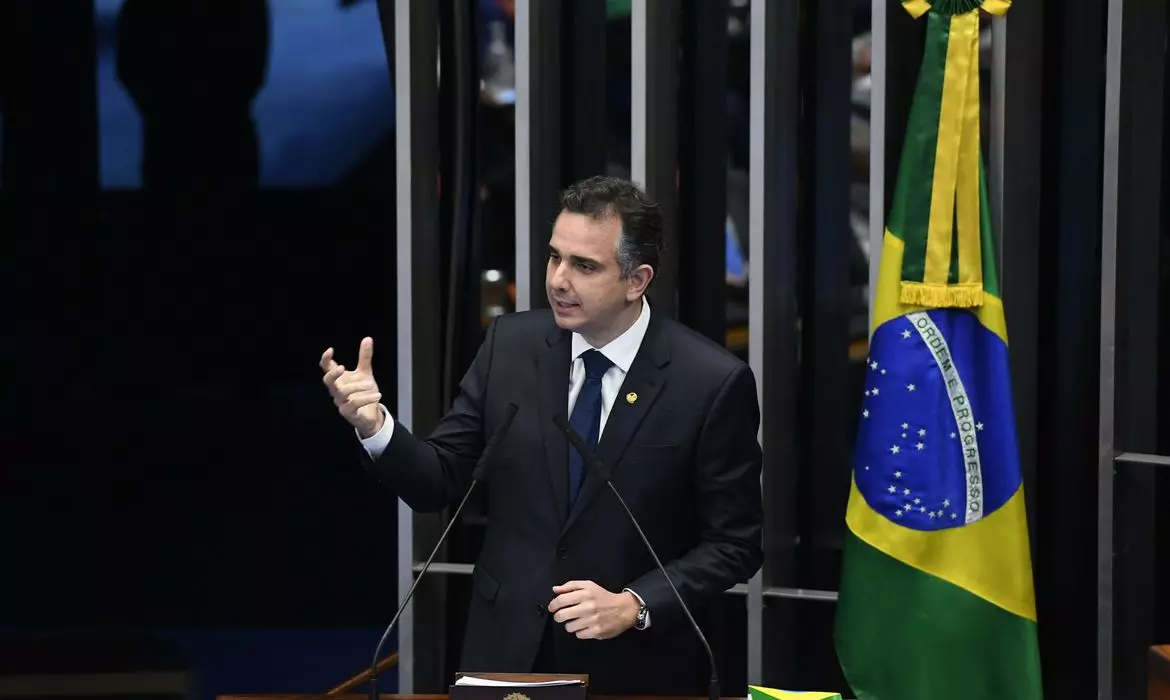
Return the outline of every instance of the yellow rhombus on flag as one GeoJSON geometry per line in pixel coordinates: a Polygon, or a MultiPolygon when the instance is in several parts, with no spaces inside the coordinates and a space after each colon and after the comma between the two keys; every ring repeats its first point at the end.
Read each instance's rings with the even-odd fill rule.
{"type": "Polygon", "coordinates": [[[749,686],[750,700],[841,700],[841,695],[837,693],[825,692],[802,692],[781,690],[756,686],[749,686]]]}

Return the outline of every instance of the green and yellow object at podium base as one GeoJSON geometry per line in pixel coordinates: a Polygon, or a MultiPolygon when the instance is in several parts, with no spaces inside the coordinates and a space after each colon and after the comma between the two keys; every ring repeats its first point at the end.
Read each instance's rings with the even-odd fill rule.
{"type": "Polygon", "coordinates": [[[756,686],[749,686],[750,700],[841,700],[841,695],[837,693],[825,692],[802,692],[781,690],[756,686]]]}

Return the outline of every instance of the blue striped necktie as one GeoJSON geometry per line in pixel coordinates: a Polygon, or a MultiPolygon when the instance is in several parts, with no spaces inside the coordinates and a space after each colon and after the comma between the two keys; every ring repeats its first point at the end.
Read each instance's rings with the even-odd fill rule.
{"type": "MultiPolygon", "coordinates": [[[[581,356],[584,362],[586,377],[576,399],[570,420],[571,426],[585,441],[592,450],[596,451],[599,440],[602,405],[602,377],[614,364],[598,350],[590,349],[581,356]]],[[[569,449],[569,502],[570,508],[574,504],[584,479],[586,466],[580,454],[570,444],[569,449]]]]}

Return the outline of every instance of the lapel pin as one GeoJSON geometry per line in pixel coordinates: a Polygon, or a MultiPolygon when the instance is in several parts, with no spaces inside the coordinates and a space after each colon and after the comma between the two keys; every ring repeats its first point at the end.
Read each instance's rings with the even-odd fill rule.
{"type": "Polygon", "coordinates": [[[638,396],[636,392],[631,392],[626,395],[626,399],[627,403],[632,404],[636,403],[638,396]]]}

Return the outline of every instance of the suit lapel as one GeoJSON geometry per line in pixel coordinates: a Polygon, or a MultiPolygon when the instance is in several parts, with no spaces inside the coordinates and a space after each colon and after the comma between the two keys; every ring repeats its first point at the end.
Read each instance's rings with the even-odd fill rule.
{"type": "Polygon", "coordinates": [[[568,486],[568,442],[553,422],[553,417],[558,414],[566,415],[568,400],[570,356],[571,352],[570,334],[556,327],[546,338],[547,347],[541,349],[537,363],[539,392],[540,426],[545,451],[544,458],[549,474],[554,504],[560,523],[565,523],[567,516],[568,486]]]}
{"type": "MultiPolygon", "coordinates": [[[[645,417],[653,407],[660,394],[666,379],[664,368],[669,362],[669,348],[661,332],[661,323],[657,316],[652,316],[650,325],[637,354],[610,409],[598,447],[598,455],[604,464],[610,467],[611,474],[615,472],[626,449],[645,417]]],[[[568,531],[582,511],[604,486],[604,482],[590,469],[586,475],[576,502],[570,512],[564,529],[568,531]]]]}

